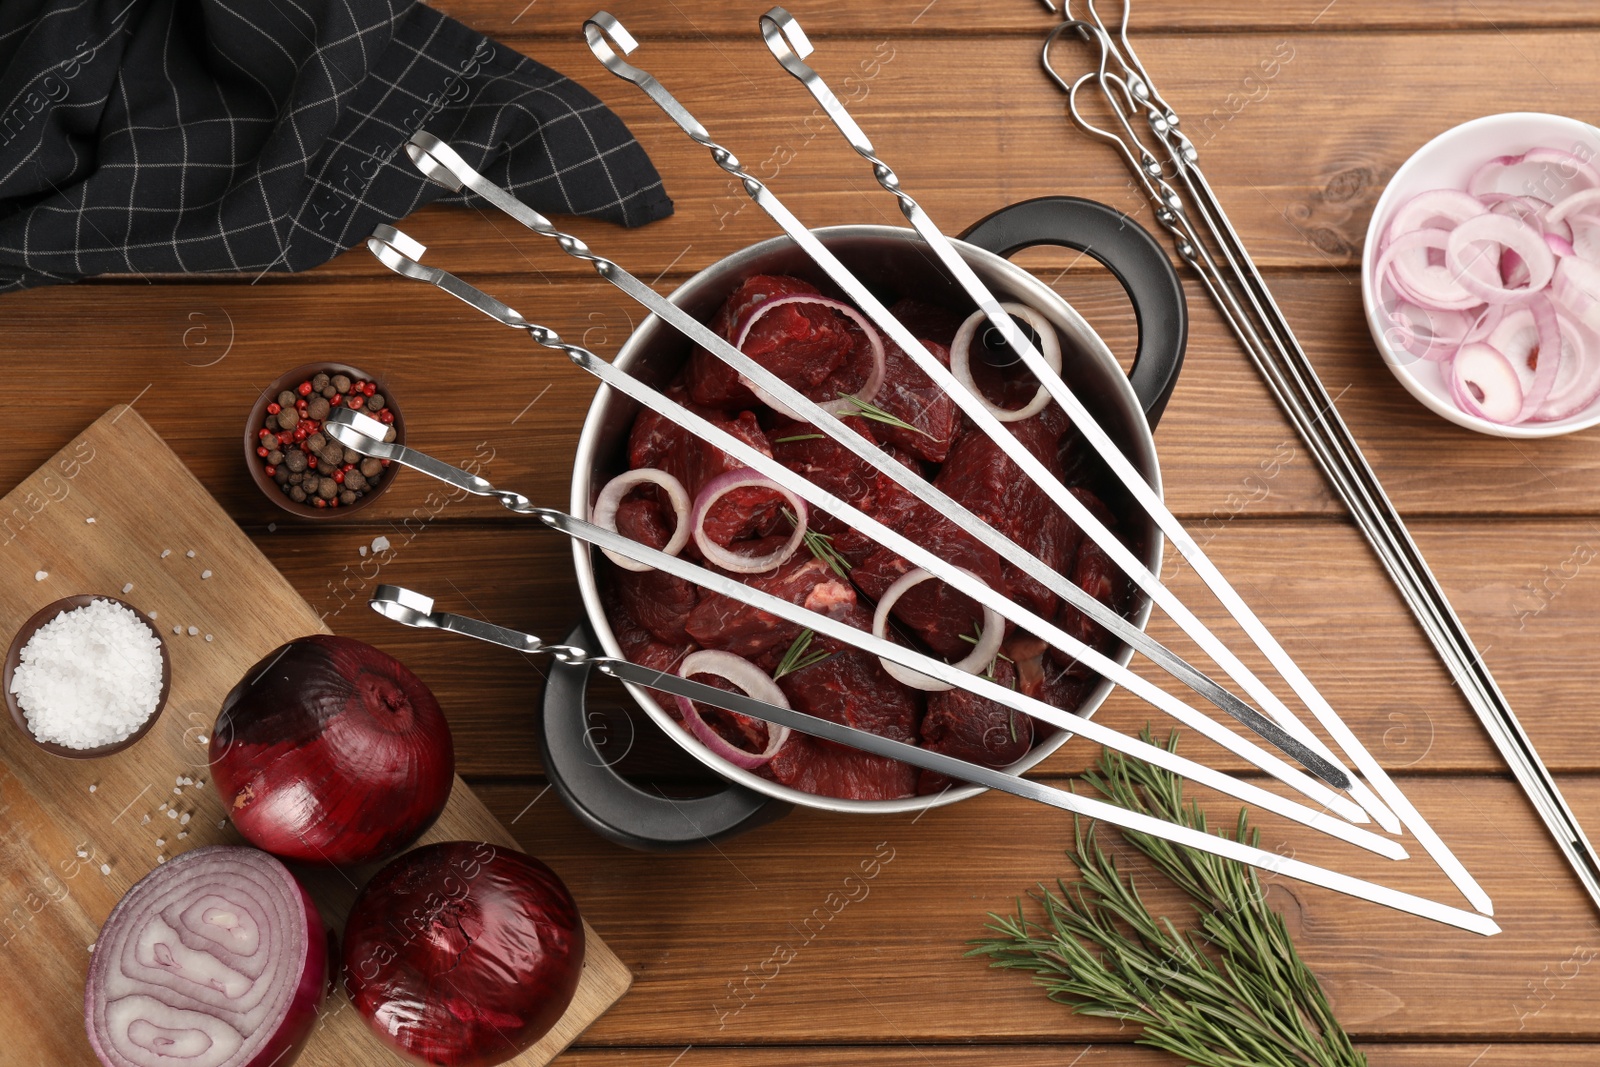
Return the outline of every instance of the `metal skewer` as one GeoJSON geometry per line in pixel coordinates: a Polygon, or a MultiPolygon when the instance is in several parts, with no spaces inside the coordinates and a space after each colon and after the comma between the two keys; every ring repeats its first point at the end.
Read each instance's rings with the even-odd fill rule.
{"type": "MultiPolygon", "coordinates": [[[[969,392],[781,202],[766,185],[748,173],[731,152],[711,139],[703,127],[653,76],[622,59],[613,46],[631,54],[638,43],[612,15],[600,11],[584,25],[591,50],[612,73],[638,86],[692,139],[708,148],[717,165],[740,181],[748,194],[876,325],[961,407],[964,413],[1142,589],[1257,699],[1272,718],[1302,741],[1311,736],[1293,715],[1135,556],[990,413],[980,398],[969,392]]],[[[1240,626],[1368,777],[1381,770],[1293,661],[1189,535],[1098,422],[1002,312],[995,324],[1006,336],[1020,339],[1012,346],[1126,488],[1194,568],[1240,626]]],[[[1387,829],[1397,832],[1400,824],[1384,805],[1394,806],[1390,795],[1381,804],[1362,783],[1352,778],[1351,794],[1387,829]]],[[[1461,869],[1461,886],[1477,907],[1490,908],[1489,899],[1461,869]]]]}
{"type": "MultiPolygon", "coordinates": [[[[1052,31],[1051,41],[1067,28],[1088,29],[1099,44],[1101,86],[1109,59],[1122,66],[1122,95],[1133,109],[1143,108],[1149,125],[1165,147],[1171,165],[1232,274],[1233,286],[1218,272],[1226,303],[1207,278],[1208,291],[1367,539],[1513,773],[1592,899],[1600,905],[1600,860],[1487,667],[1326,390],[1200,167],[1196,148],[1181,129],[1178,115],[1160,95],[1127,37],[1129,8],[1125,3],[1119,28],[1120,52],[1092,3],[1087,5],[1095,26],[1076,23],[1052,31]],[[1232,293],[1236,286],[1271,340],[1264,343],[1232,293]]],[[[1106,98],[1132,140],[1137,141],[1115,95],[1106,90],[1106,98]]],[[[1179,244],[1180,255],[1205,276],[1202,265],[1179,244]]],[[[1073,102],[1073,121],[1090,128],[1073,102]]],[[[1044,61],[1053,79],[1066,86],[1049,66],[1047,41],[1044,61]]],[[[1127,145],[1118,144],[1124,156],[1138,170],[1127,145]]]]}
{"type": "MultiPolygon", "coordinates": [[[[1066,731],[1166,769],[1204,785],[1390,859],[1404,859],[1407,853],[1399,843],[1261,788],[1088,719],[1084,719],[995,682],[858,629],[847,623],[753,588],[732,577],[664,553],[560,511],[534,505],[520,494],[496,489],[484,480],[457,469],[440,480],[474,494],[491,497],[513,512],[534,518],[551,528],[594,545],[611,550],[845,644],[892,661],[1066,731]]],[[[365,455],[388,459],[440,478],[447,465],[414,449],[384,443],[378,435],[382,424],[348,409],[328,418],[327,433],[344,446],[365,455]]]]}
{"type": "MultiPolygon", "coordinates": [[[[559,351],[606,384],[665,417],[793,493],[851,525],[907,559],[1066,652],[1204,736],[1353,822],[1366,821],[1362,809],[1248,740],[1241,738],[1057,627],[995,592],[982,582],[949,565],[922,546],[892,530],[680,404],[579,346],[567,344],[552,330],[529,322],[508,306],[442,270],[424,266],[414,258],[425,252],[419,244],[387,227],[384,262],[405,275],[429,281],[502,323],[526,331],[535,342],[559,351]],[[403,245],[412,255],[398,251],[403,245]]],[[[443,477],[437,461],[423,456],[419,466],[410,451],[392,444],[362,442],[357,413],[338,413],[326,423],[329,434],[352,449],[414,466],[436,477],[443,477]]],[[[469,484],[450,468],[449,483],[474,494],[495,496],[512,511],[530,507],[525,498],[493,490],[483,479],[469,484]]]]}
{"type": "MultiPolygon", "coordinates": [[[[590,251],[584,242],[555,228],[551,222],[503,189],[487,181],[446,144],[424,131],[414,135],[406,150],[421,171],[431,179],[452,189],[467,187],[535,233],[553,239],[565,253],[593,265],[596,272],[696,344],[703,347],[876,470],[1106,628],[1206,699],[1340,789],[1360,787],[1341,766],[1298,740],[1286,737],[1282,729],[1123,618],[999,533],[945,493],[909,471],[871,442],[615,263],[590,251]]],[[[379,226],[368,245],[381,261],[401,274],[432,282],[508,325],[510,309],[445,272],[418,263],[423,247],[388,226],[379,226]]],[[[1397,830],[1399,825],[1375,798],[1368,802],[1384,815],[1384,829],[1397,830]]],[[[1102,528],[1107,548],[1127,554],[1120,541],[1102,528]]]]}
{"type": "Polygon", "coordinates": [[[548,643],[532,635],[452,613],[435,612],[432,599],[403,587],[380,585],[369,603],[377,612],[403,625],[444,630],[525,653],[546,653],[569,665],[588,663],[605,675],[747,716],[951,777],[1173,842],[1486,936],[1500,932],[1492,919],[1286,857],[1242,843],[1158,819],[1105,802],[925,749],[617,658],[594,655],[574,646],[548,643]]]}

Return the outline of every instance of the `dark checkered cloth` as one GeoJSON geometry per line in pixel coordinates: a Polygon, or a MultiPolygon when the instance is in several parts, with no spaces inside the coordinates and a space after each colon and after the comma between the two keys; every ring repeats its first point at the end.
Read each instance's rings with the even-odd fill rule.
{"type": "Polygon", "coordinates": [[[591,215],[633,227],[666,216],[673,207],[652,164],[622,122],[583,87],[413,0],[0,0],[0,292],[105,273],[297,271],[320,264],[365,238],[377,223],[396,220],[435,198],[470,203],[421,178],[400,147],[422,128],[451,143],[472,164],[543,212],[591,215]]]}

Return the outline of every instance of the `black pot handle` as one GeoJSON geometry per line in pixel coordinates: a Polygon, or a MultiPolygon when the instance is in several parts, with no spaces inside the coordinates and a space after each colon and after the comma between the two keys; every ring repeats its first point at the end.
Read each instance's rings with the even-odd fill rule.
{"type": "MultiPolygon", "coordinates": [[[[618,773],[594,746],[586,700],[590,664],[575,665],[556,662],[549,668],[538,735],[547,777],[566,806],[593,831],[617,844],[642,851],[665,852],[684,850],[750,830],[787,814],[792,805],[730,782],[722,792],[700,798],[676,799],[643,791],[618,773]]],[[[564,641],[588,650],[599,649],[598,639],[586,622],[577,624],[564,641]]]]}
{"type": "Polygon", "coordinates": [[[1181,371],[1187,338],[1187,306],[1180,280],[1159,243],[1135,220],[1107,205],[1079,197],[1051,196],[1020,202],[997,211],[974,224],[961,236],[964,241],[1007,258],[1025,248],[1043,244],[1059,245],[1083,252],[1108,267],[1129,295],[1138,327],[1139,343],[1129,378],[1152,430],[1159,421],[1181,371]]]}

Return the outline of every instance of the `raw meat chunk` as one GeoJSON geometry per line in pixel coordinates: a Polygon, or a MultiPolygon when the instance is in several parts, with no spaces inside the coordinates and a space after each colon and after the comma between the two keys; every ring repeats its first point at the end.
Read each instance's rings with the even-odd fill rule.
{"type": "MultiPolygon", "coordinates": [[[[995,767],[1009,766],[1031,750],[1033,738],[1033,720],[1023,713],[961,689],[930,693],[921,731],[924,747],[969,762],[995,767]]],[[[1017,679],[1014,667],[1004,659],[997,659],[993,679],[1002,686],[1012,687],[1017,679]]]]}
{"type": "MultiPolygon", "coordinates": [[[[779,684],[796,710],[902,741],[915,743],[922,708],[914,691],[892,679],[876,656],[817,634],[806,651],[829,653],[827,658],[779,678],[779,684]]],[[[858,605],[841,614],[840,619],[861,630],[870,630],[871,614],[858,605]]]]}
{"type": "MultiPolygon", "coordinates": [[[[645,408],[636,419],[629,439],[629,462],[631,468],[654,467],[673,475],[682,482],[691,500],[698,496],[705,483],[720,474],[744,467],[730,456],[693,435],[658,413],[645,408]]],[[[720,429],[769,456],[773,451],[753,412],[743,411],[731,417],[716,411],[692,408],[720,429]]],[[[668,398],[682,403],[681,386],[667,391],[668,398]]]]}
{"type": "MultiPolygon", "coordinates": [[[[740,350],[790,384],[801,389],[818,386],[849,357],[859,332],[848,318],[829,308],[804,303],[778,307],[759,316],[740,350]]],[[[711,325],[716,334],[732,342],[762,303],[792,295],[819,295],[818,289],[801,279],[785,276],[755,275],[741,284],[718,312],[711,325]]],[[[688,372],[690,394],[696,403],[721,407],[747,407],[754,402],[754,394],[738,379],[737,371],[705,349],[697,349],[691,357],[688,372]]]]}
{"type": "MultiPolygon", "coordinates": [[[[734,599],[704,590],[686,625],[687,634],[702,646],[727,651],[752,659],[775,646],[787,646],[799,634],[801,628],[734,599]]],[[[775,570],[763,574],[744,576],[745,584],[822,614],[841,616],[856,605],[856,591],[811,554],[801,551],[775,570]]]]}
{"type": "Polygon", "coordinates": [[[900,761],[877,756],[793,732],[783,748],[762,770],[765,775],[782,784],[806,793],[855,800],[886,800],[912,796],[916,789],[917,769],[900,761]]]}
{"type": "MultiPolygon", "coordinates": [[[[874,406],[916,428],[912,430],[880,422],[876,423],[874,431],[880,440],[896,445],[926,461],[943,462],[950,451],[960,426],[961,413],[954,400],[934,383],[898,345],[885,339],[886,363],[885,379],[871,402],[874,406]]],[[[934,342],[924,342],[926,348],[945,366],[949,365],[949,348],[934,342]]]]}

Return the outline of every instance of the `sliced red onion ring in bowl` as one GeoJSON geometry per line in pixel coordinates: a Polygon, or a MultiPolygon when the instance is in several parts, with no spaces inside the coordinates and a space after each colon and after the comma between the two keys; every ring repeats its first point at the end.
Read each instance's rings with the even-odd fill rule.
{"type": "Polygon", "coordinates": [[[1555,201],[1546,214],[1546,224],[1560,223],[1572,216],[1600,209],[1600,188],[1590,188],[1555,201]]]}
{"type": "MultiPolygon", "coordinates": [[[[961,324],[952,342],[950,352],[950,368],[953,376],[1000,422],[1018,422],[1036,415],[1050,403],[1050,395],[1041,383],[1029,403],[1018,409],[1007,409],[995,405],[982,393],[971,374],[971,348],[980,330],[989,325],[986,313],[978,309],[961,324]]],[[[1040,339],[1039,352],[1054,373],[1059,375],[1063,365],[1059,338],[1054,327],[1044,315],[1035,309],[1016,302],[1004,302],[999,306],[1009,314],[1024,319],[1040,339]]]]}
{"type": "MultiPolygon", "coordinates": [[[[699,650],[684,658],[678,669],[679,676],[688,679],[696,675],[711,675],[728,681],[749,696],[785,708],[790,707],[787,697],[772,677],[747,660],[726,651],[699,650]]],[[[790,728],[767,723],[767,745],[761,753],[751,753],[732,744],[706,722],[692,702],[678,695],[676,701],[687,727],[713,753],[742,769],[751,770],[761,767],[777,755],[790,735],[790,728]]]]}
{"type": "Polygon", "coordinates": [[[1501,352],[1486,343],[1476,342],[1462,347],[1450,365],[1448,376],[1452,395],[1458,406],[1468,413],[1495,423],[1507,424],[1516,420],[1523,408],[1524,395],[1519,377],[1509,361],[1501,352]]]}
{"type": "Polygon", "coordinates": [[[1445,265],[1452,278],[1459,286],[1483,301],[1491,303],[1507,303],[1522,299],[1544,288],[1549,282],[1555,266],[1555,256],[1545,242],[1543,233],[1516,218],[1486,213],[1462,222],[1450,231],[1445,248],[1445,265]],[[1516,252],[1526,267],[1528,278],[1524,286],[1509,288],[1499,279],[1501,255],[1484,252],[1483,245],[1516,252]],[[1475,265],[1486,260],[1496,265],[1495,278],[1485,278],[1475,265]]]}
{"type": "Polygon", "coordinates": [[[1383,314],[1391,325],[1384,331],[1384,340],[1397,352],[1403,351],[1419,359],[1432,362],[1447,362],[1463,343],[1484,339],[1499,323],[1503,314],[1503,306],[1493,305],[1477,309],[1433,309],[1399,296],[1389,279],[1383,279],[1383,314]]]}
{"type": "Polygon", "coordinates": [[[807,531],[808,509],[804,500],[750,468],[739,468],[713,478],[703,486],[693,505],[687,525],[698,548],[707,561],[731,573],[752,574],[770,571],[788,560],[802,544],[807,531]],[[710,508],[723,496],[732,490],[747,487],[759,487],[783,495],[796,516],[795,529],[784,545],[774,552],[759,556],[746,555],[714,541],[705,530],[705,518],[710,508]]]}
{"type": "MultiPolygon", "coordinates": [[[[1593,371],[1595,363],[1590,354],[1594,347],[1592,336],[1573,319],[1557,314],[1557,327],[1561,336],[1560,358],[1548,396],[1537,406],[1527,421],[1544,422],[1564,418],[1586,406],[1600,390],[1593,371]]],[[[1517,374],[1525,395],[1533,389],[1537,371],[1528,364],[1534,353],[1543,351],[1538,325],[1530,308],[1517,307],[1508,311],[1484,341],[1503,354],[1517,374]]]]}
{"type": "MultiPolygon", "coordinates": [[[[993,608],[982,604],[983,618],[980,637],[970,654],[952,665],[967,673],[976,675],[987,669],[999,652],[1004,636],[1005,621],[993,608]]],[[[874,613],[872,633],[879,638],[886,638],[889,613],[897,601],[910,589],[934,576],[926,569],[916,568],[909,571],[890,585],[879,601],[874,613]]],[[[912,688],[928,692],[940,692],[952,689],[952,685],[880,657],[880,661],[886,672],[898,681],[912,688]]],[[[977,576],[963,569],[964,573],[978,581],[977,576]]]]}
{"type": "Polygon", "coordinates": [[[1592,330],[1600,330],[1600,266],[1576,257],[1563,258],[1557,265],[1552,279],[1551,294],[1558,305],[1569,314],[1592,330]]]}
{"type": "Polygon", "coordinates": [[[1571,233],[1571,254],[1590,263],[1600,263],[1600,212],[1599,208],[1594,212],[1586,212],[1571,216],[1569,220],[1571,233]]]}
{"type": "MultiPolygon", "coordinates": [[[[1433,263],[1428,251],[1447,249],[1451,231],[1427,228],[1402,234],[1389,243],[1377,262],[1374,275],[1380,281],[1388,280],[1398,293],[1412,302],[1434,310],[1445,311],[1477,308],[1485,301],[1464,287],[1451,269],[1443,263],[1433,263]]],[[[1498,267],[1486,257],[1471,263],[1470,268],[1482,275],[1498,275],[1498,267]]]]}
{"type": "MultiPolygon", "coordinates": [[[[870,345],[872,364],[867,380],[854,396],[864,403],[871,403],[881,387],[886,373],[886,355],[882,338],[872,324],[854,307],[842,301],[810,294],[798,294],[765,301],[750,312],[733,340],[734,346],[742,351],[754,324],[773,309],[787,305],[806,304],[829,308],[848,318],[863,331],[870,345]]],[[[796,421],[809,422],[807,416],[789,410],[741,374],[738,379],[763,402],[778,412],[796,421]]],[[[818,402],[820,407],[838,417],[860,409],[847,399],[837,398],[818,402]]]]}
{"type": "MultiPolygon", "coordinates": [[[[662,551],[676,557],[688,543],[691,533],[691,502],[685,488],[677,478],[667,472],[652,468],[639,468],[627,471],[608,482],[598,495],[590,519],[595,525],[617,533],[616,519],[621,503],[630,491],[639,486],[648,484],[658,486],[666,493],[675,517],[675,529],[662,551]]],[[[630,571],[645,572],[654,568],[609,550],[601,549],[605,556],[618,566],[630,571]]]]}
{"type": "Polygon", "coordinates": [[[1497,157],[1482,164],[1469,178],[1466,188],[1468,194],[1481,197],[1493,193],[1534,196],[1554,202],[1570,189],[1585,190],[1600,187],[1600,173],[1586,162],[1567,152],[1546,148],[1533,148],[1522,154],[1497,157]]]}
{"type": "Polygon", "coordinates": [[[1414,197],[1396,211],[1385,234],[1385,242],[1391,243],[1407,233],[1425,229],[1450,229],[1466,219],[1483,213],[1486,209],[1484,202],[1464,191],[1453,189],[1439,189],[1422,193],[1414,197]]]}

